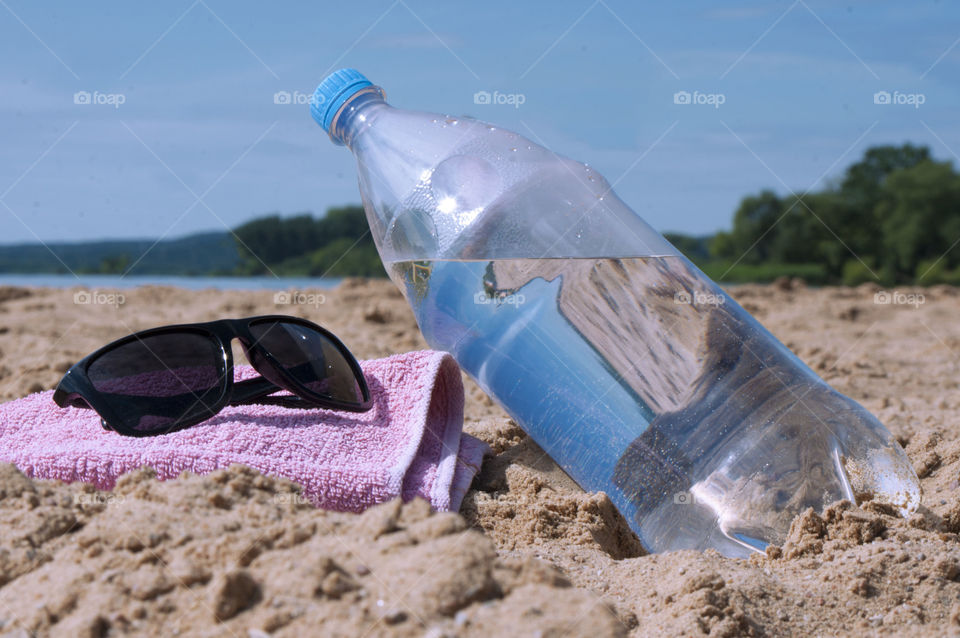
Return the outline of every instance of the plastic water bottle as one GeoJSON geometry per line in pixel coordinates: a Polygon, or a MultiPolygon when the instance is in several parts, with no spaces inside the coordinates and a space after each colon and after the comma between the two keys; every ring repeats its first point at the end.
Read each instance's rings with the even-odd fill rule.
{"type": "Polygon", "coordinates": [[[818,510],[836,500],[872,496],[910,511],[920,503],[920,486],[908,458],[883,425],[858,403],[835,391],[616,196],[607,181],[588,166],[557,155],[515,133],[472,119],[396,109],[385,103],[383,91],[355,70],[343,69],[323,80],[310,104],[313,116],[336,144],[346,145],[356,156],[360,189],[370,228],[387,271],[405,295],[430,346],[451,352],[466,372],[585,490],[606,492],[650,551],[713,548],[728,556],[746,556],[784,539],[794,516],[810,506],[818,510]]]}

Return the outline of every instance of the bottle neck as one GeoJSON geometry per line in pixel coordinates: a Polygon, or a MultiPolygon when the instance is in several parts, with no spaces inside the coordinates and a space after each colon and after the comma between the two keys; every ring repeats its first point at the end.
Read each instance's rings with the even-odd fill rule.
{"type": "Polygon", "coordinates": [[[359,91],[348,99],[340,108],[330,124],[329,135],[335,143],[351,147],[356,138],[372,123],[373,115],[386,105],[384,91],[379,86],[370,86],[359,91]]]}

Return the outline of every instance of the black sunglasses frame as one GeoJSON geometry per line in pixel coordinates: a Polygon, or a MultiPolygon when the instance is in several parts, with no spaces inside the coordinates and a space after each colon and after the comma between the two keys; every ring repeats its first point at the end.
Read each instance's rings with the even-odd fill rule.
{"type": "Polygon", "coordinates": [[[368,386],[359,363],[348,349],[335,335],[308,320],[284,315],[265,315],[241,319],[227,319],[201,323],[171,325],[137,332],[112,342],[83,358],[68,370],[54,392],[53,401],[61,407],[91,408],[99,414],[104,428],[129,436],[139,437],[154,436],[179,430],[198,424],[214,416],[229,405],[264,404],[303,409],[316,407],[355,412],[365,412],[372,408],[373,403],[368,386]],[[195,333],[208,338],[219,348],[221,358],[217,363],[222,380],[220,397],[210,405],[200,402],[203,409],[194,416],[179,420],[153,431],[136,430],[124,423],[105,396],[94,387],[87,373],[91,364],[102,356],[121,346],[153,336],[195,333]],[[317,332],[336,348],[351,368],[364,400],[358,403],[342,401],[313,392],[295,379],[252,334],[251,327],[261,323],[276,323],[295,324],[317,332]],[[235,383],[233,377],[234,363],[231,344],[234,339],[239,340],[251,363],[261,376],[235,383]],[[295,396],[268,396],[282,390],[290,391],[295,396]]]}

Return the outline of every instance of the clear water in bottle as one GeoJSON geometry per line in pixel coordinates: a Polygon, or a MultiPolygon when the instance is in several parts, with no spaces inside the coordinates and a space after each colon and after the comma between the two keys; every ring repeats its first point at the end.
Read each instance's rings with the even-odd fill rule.
{"type": "Polygon", "coordinates": [[[649,551],[713,548],[729,556],[745,556],[785,539],[792,518],[805,509],[868,494],[910,510],[920,502],[919,484],[908,458],[883,425],[860,405],[832,389],[614,194],[610,183],[588,166],[560,156],[515,133],[476,120],[397,109],[386,103],[382,91],[354,70],[340,70],[321,83],[310,109],[335,143],[346,145],[356,157],[360,188],[370,228],[386,268],[411,305],[429,345],[451,352],[460,364],[574,480],[587,490],[606,491],[649,551]]]}
{"type": "Polygon", "coordinates": [[[408,261],[391,264],[388,271],[409,300],[425,338],[433,347],[449,351],[488,394],[497,399],[559,465],[585,489],[605,490],[649,548],[721,548],[729,555],[744,555],[783,540],[793,515],[809,506],[819,510],[835,500],[871,493],[907,507],[916,499],[908,461],[880,424],[859,405],[831,389],[737,304],[682,257],[460,261],[408,261]]]}

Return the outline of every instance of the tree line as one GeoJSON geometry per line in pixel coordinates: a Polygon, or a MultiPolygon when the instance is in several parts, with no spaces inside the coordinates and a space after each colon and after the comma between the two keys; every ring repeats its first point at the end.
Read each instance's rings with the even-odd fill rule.
{"type": "MultiPolygon", "coordinates": [[[[665,235],[710,276],[722,282],[768,281],[780,276],[799,276],[815,284],[840,283],[850,285],[871,281],[885,285],[949,283],[960,285],[960,176],[950,162],[934,160],[927,147],[904,144],[871,147],[837,179],[818,191],[784,197],[769,189],[744,197],[733,214],[731,230],[700,237],[671,233],[665,235]]],[[[384,276],[362,207],[355,205],[329,209],[321,219],[305,214],[285,218],[275,214],[250,221],[233,230],[241,259],[236,275],[268,274],[311,276],[384,276]]]]}
{"type": "Polygon", "coordinates": [[[237,275],[319,276],[386,276],[379,258],[361,206],[331,207],[322,218],[316,218],[307,213],[285,218],[277,214],[255,219],[235,228],[233,232],[241,262],[235,271],[237,275]]]}
{"type": "Polygon", "coordinates": [[[848,167],[840,178],[819,191],[798,195],[781,196],[768,189],[743,199],[735,212],[731,229],[705,238],[673,234],[667,237],[711,275],[728,281],[769,279],[779,275],[798,275],[818,283],[856,284],[872,281],[886,285],[905,283],[960,283],[960,223],[960,176],[950,162],[935,161],[927,148],[906,144],[879,146],[868,149],[860,160],[848,167]]]}

